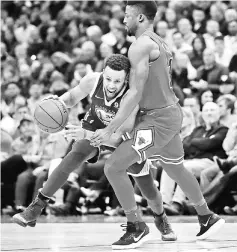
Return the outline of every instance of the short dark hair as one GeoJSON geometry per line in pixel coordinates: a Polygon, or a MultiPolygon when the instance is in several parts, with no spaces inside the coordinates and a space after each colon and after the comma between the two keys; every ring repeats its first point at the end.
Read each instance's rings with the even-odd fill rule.
{"type": "Polygon", "coordinates": [[[143,15],[144,14],[147,18],[147,19],[151,21],[155,18],[157,10],[157,5],[155,1],[130,1],[128,0],[127,2],[127,6],[136,6],[136,7],[141,9],[143,15]]]}
{"type": "Polygon", "coordinates": [[[123,70],[127,73],[129,72],[130,68],[130,63],[129,59],[125,56],[120,54],[112,54],[112,55],[108,57],[105,63],[105,67],[104,65],[105,69],[106,67],[107,66],[114,70],[119,71],[123,70]]]}
{"type": "Polygon", "coordinates": [[[221,35],[217,36],[214,38],[214,41],[221,40],[219,41],[224,41],[224,37],[221,35]]]}

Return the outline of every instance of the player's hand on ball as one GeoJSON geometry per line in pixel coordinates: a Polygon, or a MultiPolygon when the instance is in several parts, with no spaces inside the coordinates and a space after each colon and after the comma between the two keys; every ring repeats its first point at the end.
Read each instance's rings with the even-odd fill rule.
{"type": "Polygon", "coordinates": [[[95,132],[91,138],[90,141],[91,145],[95,147],[99,147],[101,145],[105,144],[110,138],[112,134],[112,132],[106,127],[107,128],[96,130],[95,132]]]}
{"type": "Polygon", "coordinates": [[[65,135],[65,137],[68,141],[73,140],[80,140],[85,138],[86,134],[85,130],[80,126],[72,125],[67,125],[65,128],[64,137],[65,135]]]}
{"type": "Polygon", "coordinates": [[[48,95],[50,96],[46,96],[46,97],[42,99],[42,101],[50,99],[57,100],[59,100],[59,97],[56,95],[48,95]]]}

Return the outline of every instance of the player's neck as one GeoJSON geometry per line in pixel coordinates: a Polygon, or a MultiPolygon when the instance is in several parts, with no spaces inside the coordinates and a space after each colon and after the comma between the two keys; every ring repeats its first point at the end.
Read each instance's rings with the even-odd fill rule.
{"type": "Polygon", "coordinates": [[[143,26],[141,27],[137,30],[135,35],[136,39],[141,36],[141,35],[147,31],[151,31],[154,32],[153,25],[154,24],[148,24],[150,25],[143,26]]]}

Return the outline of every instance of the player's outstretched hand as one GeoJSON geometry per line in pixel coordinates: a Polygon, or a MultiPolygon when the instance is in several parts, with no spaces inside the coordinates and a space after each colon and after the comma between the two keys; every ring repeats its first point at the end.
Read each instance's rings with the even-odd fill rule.
{"type": "Polygon", "coordinates": [[[56,95],[49,95],[45,97],[42,99],[42,101],[50,99],[56,100],[60,100],[60,98],[56,95]]]}
{"type": "Polygon", "coordinates": [[[85,138],[85,134],[86,134],[84,129],[81,126],[73,125],[68,124],[65,128],[65,130],[64,134],[65,138],[69,141],[74,140],[80,140],[85,138]]]}
{"type": "Polygon", "coordinates": [[[99,146],[104,144],[109,141],[110,138],[112,134],[112,132],[107,129],[107,126],[106,128],[97,130],[96,131],[93,135],[90,140],[91,145],[95,147],[99,147],[99,146]]]}

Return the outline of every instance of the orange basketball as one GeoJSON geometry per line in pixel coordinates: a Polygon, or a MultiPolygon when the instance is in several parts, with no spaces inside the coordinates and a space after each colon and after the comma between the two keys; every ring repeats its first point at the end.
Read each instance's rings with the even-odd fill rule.
{"type": "Polygon", "coordinates": [[[68,110],[63,103],[59,100],[48,99],[40,102],[37,106],[34,113],[34,118],[35,122],[40,129],[45,132],[50,133],[55,133],[60,131],[64,129],[64,128],[68,122],[68,118],[69,114],[68,110]]]}

